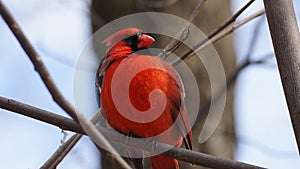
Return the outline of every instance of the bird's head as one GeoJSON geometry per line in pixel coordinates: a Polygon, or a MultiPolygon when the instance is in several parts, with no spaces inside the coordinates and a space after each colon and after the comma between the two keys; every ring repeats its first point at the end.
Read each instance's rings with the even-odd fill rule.
{"type": "Polygon", "coordinates": [[[155,41],[154,38],[146,34],[141,30],[136,28],[127,28],[117,32],[105,39],[102,43],[105,43],[108,48],[107,53],[108,55],[113,53],[114,54],[122,53],[125,54],[129,54],[123,52],[130,52],[132,53],[139,50],[149,48],[150,45],[155,41]]]}

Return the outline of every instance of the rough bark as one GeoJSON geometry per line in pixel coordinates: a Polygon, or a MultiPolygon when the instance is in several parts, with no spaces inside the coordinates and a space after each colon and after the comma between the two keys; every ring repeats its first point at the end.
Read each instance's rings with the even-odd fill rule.
{"type": "Polygon", "coordinates": [[[292,0],[274,0],[272,1],[264,0],[268,22],[273,44],[277,62],[285,95],[290,115],[291,121],[293,126],[294,132],[298,146],[298,150],[300,153],[300,87],[300,37],[295,14],[292,0]]]}

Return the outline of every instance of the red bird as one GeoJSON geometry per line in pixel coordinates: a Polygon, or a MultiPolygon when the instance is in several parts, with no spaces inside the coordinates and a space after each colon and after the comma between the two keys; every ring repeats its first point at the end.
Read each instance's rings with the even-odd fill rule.
{"type": "MultiPolygon", "coordinates": [[[[188,116],[184,102],[184,89],[180,78],[175,69],[169,64],[158,57],[134,53],[140,50],[148,48],[154,42],[153,38],[137,28],[127,28],[115,33],[103,41],[108,48],[105,58],[101,63],[97,72],[98,86],[101,86],[100,96],[100,100],[104,115],[108,125],[119,132],[126,135],[140,138],[155,137],[158,141],[179,147],[183,142],[186,148],[192,149],[192,138],[191,129],[188,116]]],[[[151,157],[152,169],[179,169],[177,160],[161,155],[156,155],[151,157]]]]}

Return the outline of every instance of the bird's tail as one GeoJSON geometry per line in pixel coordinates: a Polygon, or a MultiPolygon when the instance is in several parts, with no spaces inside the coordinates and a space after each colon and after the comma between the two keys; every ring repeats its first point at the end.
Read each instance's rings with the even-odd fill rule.
{"type": "Polygon", "coordinates": [[[171,158],[161,155],[151,156],[152,169],[179,169],[178,162],[176,159],[171,158]]]}

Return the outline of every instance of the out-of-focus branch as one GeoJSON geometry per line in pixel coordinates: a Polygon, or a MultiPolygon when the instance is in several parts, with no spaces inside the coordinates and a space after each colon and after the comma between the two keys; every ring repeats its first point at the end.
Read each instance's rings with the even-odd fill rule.
{"type": "Polygon", "coordinates": [[[193,129],[196,128],[201,127],[202,124],[203,126],[204,121],[206,118],[208,111],[210,107],[210,103],[215,101],[219,99],[225,91],[233,85],[237,78],[240,72],[246,68],[252,65],[254,65],[266,63],[266,61],[274,56],[274,54],[269,54],[262,57],[261,58],[261,59],[253,61],[247,60],[246,60],[240,65],[230,74],[226,80],[226,85],[224,85],[214,97],[212,97],[206,102],[204,104],[200,109],[195,123],[193,127],[193,129]]]}
{"type": "MultiPolygon", "coordinates": [[[[238,168],[260,169],[261,167],[256,166],[244,163],[231,160],[225,159],[202,153],[175,147],[163,143],[155,142],[157,141],[150,142],[146,142],[142,140],[135,139],[126,137],[117,135],[108,128],[99,127],[98,129],[111,141],[137,147],[146,151],[153,152],[153,153],[160,152],[163,150],[167,150],[162,154],[170,157],[175,158],[182,161],[188,162],[199,165],[212,168],[217,168],[222,169],[229,168],[233,169],[238,168]]],[[[2,97],[0,97],[0,108],[12,111],[16,109],[20,111],[15,112],[26,116],[30,114],[43,114],[44,119],[36,118],[33,116],[27,116],[57,126],[63,126],[59,123],[65,123],[60,119],[68,119],[64,121],[69,121],[69,123],[65,124],[65,129],[69,129],[76,132],[81,132],[83,131],[77,123],[76,121],[70,119],[57,114],[52,113],[44,110],[42,110],[26,104],[2,97]],[[27,107],[32,109],[24,109],[21,107],[27,107]],[[30,111],[33,113],[25,113],[25,111],[30,111]],[[77,129],[72,129],[73,126],[79,126],[75,128],[77,129]],[[53,121],[57,121],[57,122],[53,124],[53,121]]]]}
{"type": "Polygon", "coordinates": [[[196,122],[193,128],[197,128],[204,124],[204,120],[206,119],[208,110],[209,110],[211,102],[213,101],[214,102],[220,98],[228,88],[232,86],[236,80],[240,72],[246,68],[251,65],[261,64],[264,63],[270,58],[274,56],[274,54],[269,54],[265,56],[261,56],[259,60],[251,60],[251,56],[256,46],[257,39],[259,35],[259,31],[263,22],[261,22],[265,19],[263,17],[262,19],[258,21],[252,34],[253,35],[249,44],[249,49],[246,54],[246,58],[243,63],[238,66],[237,67],[227,78],[226,81],[226,85],[223,86],[215,96],[213,96],[200,108],[196,122]]]}
{"type": "Polygon", "coordinates": [[[23,32],[20,27],[3,3],[2,0],[0,0],[0,13],[2,17],[10,29],[13,33],[23,49],[30,59],[34,66],[36,71],[37,71],[46,86],[48,90],[51,94],[55,102],[70,115],[73,119],[77,120],[77,118],[75,110],[73,106],[67,101],[59,90],[50,74],[44,64],[40,56],[31,44],[23,32]]]}

